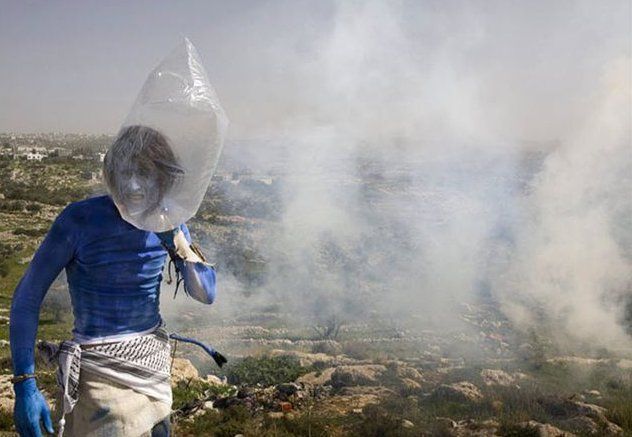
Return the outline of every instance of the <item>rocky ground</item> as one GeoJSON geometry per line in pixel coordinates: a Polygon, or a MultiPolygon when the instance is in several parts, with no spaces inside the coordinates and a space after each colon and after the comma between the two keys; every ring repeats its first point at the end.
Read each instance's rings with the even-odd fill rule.
{"type": "MultiPolygon", "coordinates": [[[[616,359],[587,361],[582,359],[549,359],[537,369],[529,362],[504,362],[502,366],[489,362],[489,367],[461,365],[438,359],[434,364],[391,359],[376,361],[355,359],[343,354],[334,355],[273,349],[264,354],[236,361],[218,375],[202,374],[186,358],[176,358],[173,368],[174,409],[173,418],[176,435],[259,436],[264,435],[373,435],[519,436],[630,435],[632,422],[630,362],[616,359]]],[[[9,372],[0,376],[0,424],[4,431],[11,431],[10,416],[14,404],[9,372]]],[[[43,371],[40,383],[53,406],[54,379],[51,371],[43,371]]]]}
{"type": "MultiPolygon", "coordinates": [[[[174,319],[184,334],[209,342],[228,355],[230,364],[219,370],[197,349],[179,345],[173,368],[174,411],[172,416],[176,435],[242,436],[420,436],[579,436],[632,435],[632,355],[629,351],[580,353],[557,348],[541,334],[516,332],[491,301],[463,303],[458,309],[461,326],[453,330],[414,329],[377,323],[339,323],[331,330],[287,324],[288,316],[273,310],[224,319],[204,317],[181,310],[174,319]]],[[[8,341],[8,312],[11,294],[50,222],[66,201],[64,186],[80,190],[89,183],[81,180],[81,171],[65,164],[39,167],[13,163],[0,166],[3,185],[0,189],[0,227],[2,259],[0,286],[0,435],[15,435],[12,420],[13,394],[10,381],[11,367],[8,341]],[[58,184],[46,196],[57,196],[52,200],[24,189],[42,180],[33,177],[38,172],[58,184]]],[[[246,259],[255,280],[259,261],[246,247],[232,246],[234,223],[207,204],[201,214],[213,221],[215,239],[227,237],[223,258],[235,261],[225,267],[244,272],[240,259],[246,259]]],[[[60,340],[69,337],[70,325],[66,301],[48,300],[41,317],[39,339],[60,340]]],[[[54,372],[39,366],[39,383],[51,403],[55,392],[54,372]]]]}
{"type": "MultiPolygon", "coordinates": [[[[187,402],[177,405],[174,417],[177,429],[184,435],[341,435],[380,436],[384,435],[515,436],[630,435],[632,431],[632,360],[627,356],[588,357],[563,355],[537,337],[513,333],[510,326],[487,305],[463,305],[463,318],[479,329],[452,333],[427,331],[416,336],[408,332],[399,332],[390,337],[374,335],[367,326],[344,326],[337,340],[309,340],[288,332],[253,325],[216,327],[207,339],[214,338],[217,345],[241,352],[241,356],[234,356],[227,369],[208,375],[204,359],[192,349],[183,348],[182,352],[204,369],[204,377],[190,375],[192,384],[180,382],[175,386],[176,392],[186,387],[196,387],[187,402]],[[485,353],[458,355],[455,351],[470,351],[476,349],[485,353]],[[366,337],[357,335],[363,329],[366,337]]],[[[189,331],[204,338],[204,328],[189,331]]]]}
{"type": "MultiPolygon", "coordinates": [[[[607,389],[608,393],[593,389],[582,380],[577,380],[577,391],[546,390],[546,384],[572,377],[583,370],[572,365],[546,364],[550,371],[561,371],[556,378],[537,376],[546,369],[519,371],[512,369],[469,367],[437,364],[435,370],[395,359],[378,363],[352,359],[347,356],[273,350],[249,364],[254,374],[262,361],[290,357],[306,372],[292,381],[278,381],[261,385],[249,383],[235,384],[235,374],[229,371],[224,379],[209,375],[201,377],[193,367],[182,366],[174,378],[176,392],[191,390],[186,401],[176,403],[174,416],[177,430],[184,435],[237,435],[413,435],[490,436],[513,435],[563,436],[582,435],[623,435],[629,432],[629,406],[613,411],[605,407],[613,389],[607,389]],[[228,419],[240,414],[242,419],[238,421],[228,419]]],[[[626,363],[613,361],[608,364],[613,375],[617,374],[621,379],[608,379],[595,386],[628,384],[618,390],[623,392],[630,389],[629,370],[626,363]]],[[[590,373],[600,371],[597,367],[582,369],[590,373]]]]}

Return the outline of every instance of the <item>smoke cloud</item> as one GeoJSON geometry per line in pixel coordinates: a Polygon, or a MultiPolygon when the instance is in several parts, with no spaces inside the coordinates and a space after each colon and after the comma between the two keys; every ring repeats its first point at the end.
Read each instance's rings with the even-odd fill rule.
{"type": "MultiPolygon", "coordinates": [[[[611,1],[607,7],[590,2],[525,3],[379,2],[337,2],[331,25],[304,53],[280,46],[275,55],[287,65],[287,89],[274,108],[290,108],[267,132],[268,141],[252,148],[244,164],[264,171],[268,155],[282,156],[285,172],[280,189],[280,220],[269,224],[255,246],[267,261],[267,278],[245,297],[229,291],[220,294],[218,310],[242,312],[274,303],[306,323],[336,315],[346,320],[368,322],[374,315],[418,326],[457,327],[459,304],[485,297],[497,300],[505,314],[519,327],[550,325],[559,340],[577,340],[602,347],[631,347],[625,310],[630,301],[632,184],[630,36],[626,21],[629,4],[611,1]]],[[[223,278],[226,289],[243,288],[232,278],[223,278]]],[[[207,250],[214,252],[212,237],[207,250]]]]}
{"type": "Polygon", "coordinates": [[[630,176],[632,162],[630,58],[622,58],[609,65],[600,84],[601,89],[584,124],[558,148],[548,156],[524,200],[527,208],[525,222],[514,224],[516,239],[506,276],[499,278],[497,289],[507,312],[523,326],[539,322],[537,313],[542,312],[560,329],[554,332],[599,345],[629,345],[630,339],[623,324],[626,307],[632,293],[629,219],[632,208],[632,186],[630,176]]]}

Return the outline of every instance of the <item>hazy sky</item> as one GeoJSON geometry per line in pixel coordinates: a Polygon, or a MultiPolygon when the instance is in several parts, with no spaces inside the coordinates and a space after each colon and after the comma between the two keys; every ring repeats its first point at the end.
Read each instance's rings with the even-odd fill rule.
{"type": "Polygon", "coordinates": [[[237,120],[251,117],[249,106],[258,106],[264,98],[273,106],[276,98],[264,88],[283,88],[279,82],[287,67],[272,54],[278,45],[297,53],[309,49],[310,42],[331,22],[332,9],[327,2],[201,1],[174,2],[170,1],[47,1],[31,2],[2,0],[0,4],[0,98],[2,105],[0,116],[0,130],[34,131],[43,130],[114,132],[126,114],[149,71],[180,42],[181,37],[188,36],[198,48],[213,82],[228,112],[237,120]]]}
{"type": "MultiPolygon", "coordinates": [[[[349,103],[377,88],[374,105],[400,119],[402,111],[414,126],[419,120],[407,116],[423,105],[436,115],[437,109],[459,104],[451,94],[451,82],[461,85],[472,81],[473,104],[488,108],[485,121],[491,125],[508,124],[506,135],[544,139],[556,136],[558,127],[575,123],[574,113],[586,103],[587,95],[603,72],[603,66],[616,57],[630,54],[630,9],[628,1],[579,2],[465,1],[208,1],[0,1],[0,131],[25,131],[116,132],[148,73],[186,35],[196,44],[231,121],[231,138],[276,136],[298,116],[326,120],[364,111],[349,103]],[[417,99],[419,83],[427,88],[417,99]]],[[[374,125],[373,117],[362,121],[374,125]]]]}

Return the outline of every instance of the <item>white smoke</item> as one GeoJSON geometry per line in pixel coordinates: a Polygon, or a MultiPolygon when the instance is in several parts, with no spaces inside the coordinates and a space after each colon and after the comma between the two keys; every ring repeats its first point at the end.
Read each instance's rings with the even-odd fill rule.
{"type": "Polygon", "coordinates": [[[603,90],[593,101],[593,110],[576,132],[548,157],[526,200],[527,220],[516,227],[517,239],[507,276],[500,277],[496,288],[508,313],[524,327],[539,323],[537,312],[543,312],[560,330],[557,334],[587,341],[597,346],[630,344],[630,339],[622,325],[626,301],[632,294],[632,265],[629,244],[631,231],[628,218],[632,208],[632,152],[631,119],[632,92],[630,80],[631,64],[628,57],[609,65],[601,85],[603,90]]]}
{"type": "Polygon", "coordinates": [[[366,320],[375,313],[456,327],[455,307],[460,302],[476,299],[482,291],[491,292],[514,323],[525,328],[545,322],[555,326],[560,339],[572,337],[601,346],[631,345],[623,324],[625,303],[630,297],[631,190],[629,29],[625,17],[629,6],[623,1],[606,8],[591,2],[557,3],[480,3],[351,1],[338,3],[331,27],[299,57],[289,48],[286,55],[287,87],[279,105],[293,109],[283,117],[282,130],[268,130],[287,146],[284,157],[288,172],[283,184],[281,221],[270,225],[269,235],[258,248],[268,261],[268,281],[247,300],[234,299],[239,310],[273,301],[304,320],[335,313],[350,319],[366,320]],[[369,190],[360,182],[368,174],[377,180],[369,190]],[[397,187],[387,184],[391,179],[400,181],[397,187]]]}

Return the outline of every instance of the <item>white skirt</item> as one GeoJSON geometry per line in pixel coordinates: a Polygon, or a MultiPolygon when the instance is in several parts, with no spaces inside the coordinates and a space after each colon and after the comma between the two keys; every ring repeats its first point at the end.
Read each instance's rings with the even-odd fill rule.
{"type": "Polygon", "coordinates": [[[82,369],[79,381],[79,400],[71,412],[65,415],[64,436],[79,437],[123,437],[150,436],[152,428],[158,423],[169,417],[171,410],[171,404],[148,396],[86,370],[82,369]]]}

